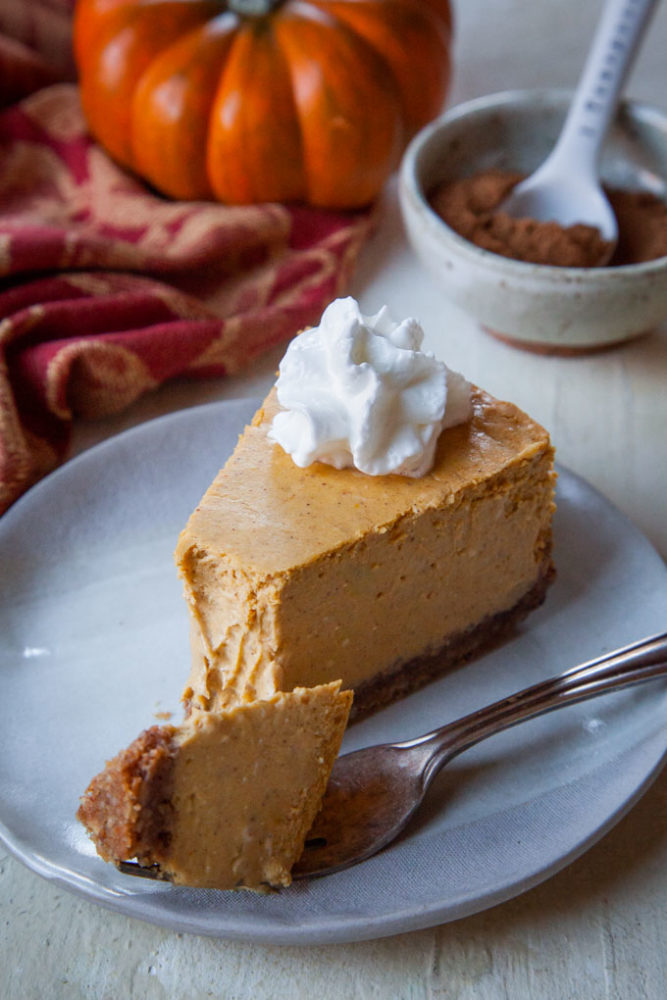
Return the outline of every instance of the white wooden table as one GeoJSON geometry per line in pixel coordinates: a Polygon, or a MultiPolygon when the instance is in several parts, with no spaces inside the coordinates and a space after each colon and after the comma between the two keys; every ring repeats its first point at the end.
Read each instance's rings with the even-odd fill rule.
{"type": "MultiPolygon", "coordinates": [[[[168,1000],[291,998],[378,1000],[501,1000],[664,1000],[667,996],[667,773],[663,773],[633,811],[595,847],[563,872],[523,896],[494,909],[451,924],[375,942],[313,947],[269,947],[180,935],[103,910],[40,879],[0,849],[0,996],[5,1000],[76,998],[168,1000]]],[[[387,303],[397,317],[416,314],[426,329],[428,347],[480,385],[519,404],[550,429],[562,464],[583,475],[639,526],[665,558],[667,554],[667,328],[609,352],[569,360],[531,355],[494,341],[443,299],[433,280],[422,272],[405,243],[393,188],[389,186],[378,231],[362,257],[352,290],[368,313],[387,303]]],[[[457,11],[456,76],[451,103],[503,89],[541,85],[568,86],[575,80],[601,5],[593,0],[464,0],[457,11]]],[[[272,380],[282,348],[240,377],[167,386],[116,419],[76,428],[75,454],[122,429],[172,410],[212,400],[263,395],[272,380]]],[[[629,95],[667,107],[667,11],[662,4],[629,83],[629,95]]]]}

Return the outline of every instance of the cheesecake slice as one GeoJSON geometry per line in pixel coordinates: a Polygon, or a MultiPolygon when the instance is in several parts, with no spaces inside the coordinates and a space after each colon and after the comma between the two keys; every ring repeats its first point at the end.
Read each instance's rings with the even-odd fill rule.
{"type": "Polygon", "coordinates": [[[142,733],[127,749],[118,754],[88,786],[77,815],[89,831],[100,855],[107,861],[120,862],[135,859],[143,866],[156,866],[164,877],[176,884],[223,889],[249,888],[258,890],[290,885],[290,871],[302,852],[306,835],[317,813],[346,725],[353,694],[340,691],[336,682],[306,690],[300,689],[214,713],[194,713],[180,725],[154,726],[142,733]]]}
{"type": "Polygon", "coordinates": [[[78,812],[104,858],[118,862],[136,859],[179,885],[224,888],[286,886],[323,796],[354,698],[356,715],[374,710],[462,663],[503,634],[543,600],[552,575],[553,451],[547,432],[514,405],[490,397],[421,348],[423,330],[412,317],[395,324],[385,308],[367,318],[351,298],[331,302],[318,325],[293,339],[280,366],[279,380],[185,526],[175,550],[191,621],[192,667],[184,695],[187,716],[181,725],[150,728],[93,779],[78,812]]]}
{"type": "Polygon", "coordinates": [[[419,479],[398,475],[369,476],[353,468],[338,469],[318,462],[301,469],[267,434],[280,405],[273,390],[189,520],[175,551],[191,618],[192,670],[183,698],[189,712],[214,711],[337,679],[355,692],[355,714],[365,713],[415,689],[432,677],[465,661],[541,603],[553,574],[551,552],[554,482],[553,451],[547,432],[515,406],[473,388],[471,418],[440,433],[433,468],[419,479]]]}

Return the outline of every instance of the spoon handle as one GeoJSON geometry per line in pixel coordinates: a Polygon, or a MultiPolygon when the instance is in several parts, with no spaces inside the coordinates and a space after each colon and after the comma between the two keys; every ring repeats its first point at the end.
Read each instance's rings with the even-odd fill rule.
{"type": "Polygon", "coordinates": [[[616,107],[620,93],[645,30],[658,0],[607,0],[562,131],[549,159],[554,161],[576,157],[573,162],[584,163],[592,172],[596,172],[601,145],[616,107]]]}
{"type": "Polygon", "coordinates": [[[424,789],[441,767],[454,756],[488,737],[526,720],[531,719],[561,707],[583,701],[607,692],[649,680],[667,674],[667,632],[643,640],[571,669],[560,675],[527,688],[477,711],[459,720],[413,740],[397,744],[406,749],[421,747],[426,751],[427,759],[424,772],[424,789]]]}

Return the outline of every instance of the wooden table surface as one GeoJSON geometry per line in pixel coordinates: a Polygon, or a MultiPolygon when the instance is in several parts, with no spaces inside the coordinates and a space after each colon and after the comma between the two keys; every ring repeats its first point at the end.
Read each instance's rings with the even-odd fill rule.
{"type": "MultiPolygon", "coordinates": [[[[520,897],[488,911],[446,925],[376,941],[313,947],[270,947],[177,934],[102,909],[36,876],[0,849],[0,997],[7,1000],[77,998],[168,1000],[298,998],[362,1000],[473,1000],[665,1000],[667,996],[667,775],[665,771],[628,815],[594,847],[564,871],[520,897]]],[[[427,346],[466,376],[501,397],[512,399],[550,429],[561,463],[597,487],[644,532],[663,557],[667,557],[667,328],[603,353],[568,359],[533,355],[496,342],[443,299],[434,281],[421,270],[405,242],[392,183],[383,202],[378,231],[364,252],[351,290],[368,313],[387,303],[396,317],[415,314],[425,326],[427,346]]],[[[450,104],[487,93],[524,86],[569,86],[576,78],[602,4],[588,0],[495,0],[466,0],[457,7],[456,76],[450,104]]],[[[171,385],[144,399],[119,418],[76,428],[74,454],[142,421],[179,408],[213,400],[262,395],[272,380],[282,349],[265,358],[248,373],[231,379],[171,385]]],[[[628,83],[628,95],[667,107],[667,9],[662,4],[628,83]]]]}

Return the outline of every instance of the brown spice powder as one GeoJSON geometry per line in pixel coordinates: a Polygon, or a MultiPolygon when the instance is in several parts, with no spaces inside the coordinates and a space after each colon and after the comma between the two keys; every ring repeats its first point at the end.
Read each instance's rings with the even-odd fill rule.
{"type": "MultiPolygon", "coordinates": [[[[428,198],[434,209],[446,223],[460,235],[482,248],[503,256],[523,261],[555,266],[576,267],[599,267],[606,260],[608,246],[596,228],[580,224],[565,228],[554,222],[541,222],[531,219],[514,219],[496,209],[524,175],[517,172],[489,170],[464,178],[438,185],[428,198]]],[[[608,267],[651,260],[667,255],[667,205],[654,195],[645,191],[607,190],[607,194],[619,224],[619,243],[608,267]]]]}

